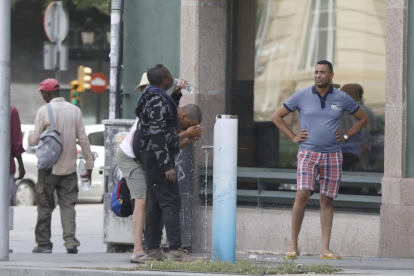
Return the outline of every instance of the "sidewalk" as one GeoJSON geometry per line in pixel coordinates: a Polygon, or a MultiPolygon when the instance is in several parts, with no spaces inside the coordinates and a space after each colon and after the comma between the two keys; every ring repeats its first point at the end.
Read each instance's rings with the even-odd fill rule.
{"type": "MultiPolygon", "coordinates": [[[[203,275],[202,273],[153,271],[118,271],[115,269],[133,269],[137,265],[129,263],[130,253],[80,253],[78,254],[54,253],[50,254],[14,253],[10,254],[10,261],[6,262],[0,262],[0,275],[5,276],[26,276],[30,275],[65,276],[95,276],[130,275],[169,275],[173,276],[186,275],[203,275]]],[[[302,264],[309,264],[328,263],[335,267],[344,270],[337,275],[384,275],[397,276],[414,275],[414,261],[411,259],[390,259],[368,258],[363,259],[353,258],[346,258],[342,260],[331,261],[321,260],[316,256],[303,256],[296,260],[295,263],[302,264]]],[[[249,259],[252,264],[264,265],[268,263],[271,265],[276,265],[284,262],[283,256],[279,255],[259,255],[237,254],[237,259],[249,259]]],[[[206,256],[203,254],[193,254],[200,257],[206,256]]]]}
{"type": "MultiPolygon", "coordinates": [[[[10,247],[15,251],[10,254],[9,261],[0,262],[0,276],[101,276],[124,275],[169,275],[174,276],[187,275],[204,275],[199,273],[143,271],[122,272],[112,270],[117,268],[132,269],[137,266],[129,263],[130,253],[106,253],[106,246],[103,242],[103,204],[80,204],[76,206],[77,212],[77,237],[80,241],[79,254],[67,254],[63,245],[59,209],[55,210],[52,217],[52,241],[54,245],[52,254],[36,254],[30,253],[35,245],[34,239],[34,230],[37,215],[35,206],[15,208],[15,219],[14,230],[10,232],[10,247]]],[[[301,264],[313,264],[328,263],[337,268],[345,270],[338,275],[382,275],[399,276],[414,275],[414,259],[346,258],[342,260],[331,261],[321,260],[316,256],[300,256],[294,263],[301,264]]],[[[252,264],[264,265],[266,264],[275,265],[285,262],[282,255],[269,255],[237,254],[237,259],[249,259],[252,264]]],[[[205,254],[192,254],[203,258],[205,254]]]]}

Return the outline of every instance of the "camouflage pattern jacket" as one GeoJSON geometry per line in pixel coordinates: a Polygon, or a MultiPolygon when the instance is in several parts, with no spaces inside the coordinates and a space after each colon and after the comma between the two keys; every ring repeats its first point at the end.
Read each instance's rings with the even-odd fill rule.
{"type": "MultiPolygon", "coordinates": [[[[175,127],[173,109],[166,97],[165,97],[154,89],[147,89],[140,97],[135,113],[140,121],[140,128],[139,132],[141,139],[141,152],[149,151],[153,151],[157,158],[159,164],[165,172],[174,168],[175,168],[174,155],[179,153],[179,138],[175,127]]],[[[173,94],[172,97],[177,106],[182,94],[177,95],[173,94]]]]}

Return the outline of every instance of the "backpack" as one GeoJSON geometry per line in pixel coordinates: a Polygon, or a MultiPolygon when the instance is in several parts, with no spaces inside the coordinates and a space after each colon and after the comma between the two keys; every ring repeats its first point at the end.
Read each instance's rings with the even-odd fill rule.
{"type": "Polygon", "coordinates": [[[46,105],[48,110],[50,123],[50,129],[46,129],[40,136],[35,155],[38,157],[38,166],[37,164],[38,169],[47,169],[45,170],[51,169],[58,160],[60,156],[63,149],[62,143],[61,141],[60,134],[55,128],[53,112],[51,105],[48,102],[46,105]]]}
{"type": "Polygon", "coordinates": [[[123,177],[118,183],[115,187],[112,193],[111,200],[111,210],[119,217],[127,217],[133,214],[133,211],[134,207],[132,202],[131,199],[130,191],[126,183],[126,179],[123,177]]]}

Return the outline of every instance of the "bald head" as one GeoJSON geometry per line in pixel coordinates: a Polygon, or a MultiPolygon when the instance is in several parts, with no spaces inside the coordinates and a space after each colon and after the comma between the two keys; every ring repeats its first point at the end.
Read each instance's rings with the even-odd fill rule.
{"type": "Polygon", "coordinates": [[[202,113],[200,107],[194,104],[189,104],[183,107],[182,108],[183,112],[186,113],[189,120],[197,120],[199,124],[201,123],[202,119],[202,113]]]}
{"type": "Polygon", "coordinates": [[[179,121],[179,126],[181,130],[187,130],[189,127],[198,125],[200,124],[202,120],[202,115],[201,110],[198,105],[191,104],[185,105],[187,106],[177,108],[177,113],[179,121]]]}

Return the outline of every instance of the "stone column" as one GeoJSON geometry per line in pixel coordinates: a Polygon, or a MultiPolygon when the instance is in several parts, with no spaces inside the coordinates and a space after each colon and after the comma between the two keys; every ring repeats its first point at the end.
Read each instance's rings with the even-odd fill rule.
{"type": "Polygon", "coordinates": [[[406,178],[406,143],[407,115],[407,54],[408,0],[387,0],[386,31],[386,87],[385,138],[384,177],[382,183],[382,202],[380,218],[381,222],[380,235],[380,257],[414,258],[414,179],[406,178]]]}
{"type": "MultiPolygon", "coordinates": [[[[223,114],[225,110],[226,43],[226,0],[181,0],[180,77],[186,80],[195,86],[195,92],[191,94],[185,94],[180,102],[181,106],[191,103],[199,105],[202,110],[203,116],[202,125],[204,129],[202,139],[193,144],[193,164],[194,168],[192,194],[191,198],[192,206],[192,240],[191,245],[192,251],[201,252],[211,252],[211,224],[210,211],[205,212],[204,208],[205,202],[198,196],[199,184],[198,175],[201,167],[205,165],[205,152],[201,149],[202,145],[213,145],[213,128],[216,114],[223,114]]],[[[212,165],[212,151],[210,150],[209,164],[212,165]]]]}

